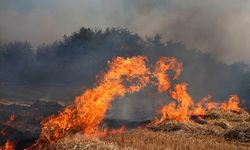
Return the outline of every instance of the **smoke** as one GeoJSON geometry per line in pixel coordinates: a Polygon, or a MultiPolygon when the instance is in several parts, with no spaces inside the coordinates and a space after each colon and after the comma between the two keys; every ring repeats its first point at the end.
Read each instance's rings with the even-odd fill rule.
{"type": "MultiPolygon", "coordinates": [[[[129,34],[125,31],[106,31],[102,34],[90,33],[89,38],[87,30],[68,38],[69,42],[61,43],[46,44],[37,49],[38,53],[31,54],[29,61],[25,60],[32,49],[28,46],[27,54],[19,55],[19,51],[25,51],[19,47],[13,55],[21,57],[19,63],[16,58],[12,60],[0,58],[4,67],[0,67],[0,80],[7,82],[17,82],[29,84],[43,84],[47,90],[41,90],[42,98],[46,96],[69,101],[82,92],[79,87],[83,85],[91,87],[96,80],[95,75],[104,70],[107,61],[116,55],[125,57],[135,55],[147,55],[151,59],[157,59],[161,56],[174,56],[185,65],[181,81],[188,82],[191,95],[197,100],[210,94],[220,101],[230,94],[238,94],[246,100],[246,107],[250,107],[249,100],[249,72],[245,73],[242,68],[242,64],[227,65],[216,61],[215,59],[229,63],[241,61],[250,64],[250,41],[250,5],[248,0],[213,0],[207,1],[203,0],[159,0],[155,2],[148,0],[75,0],[25,0],[21,1],[15,0],[10,0],[5,2],[0,2],[0,41],[5,42],[17,40],[28,40],[35,46],[44,43],[48,43],[62,39],[64,34],[69,35],[83,27],[99,28],[114,27],[125,27],[143,37],[151,37],[157,33],[162,35],[163,41],[183,42],[188,48],[180,44],[167,44],[156,41],[152,43],[133,34],[129,34]],[[210,56],[194,50],[187,51],[190,47],[208,52],[210,56]],[[52,91],[49,87],[55,86],[58,91],[52,91]],[[69,98],[65,98],[67,93],[71,93],[69,98]],[[58,93],[66,93],[57,97],[58,93]],[[82,36],[88,39],[82,40],[82,36]],[[64,88],[69,90],[64,92],[64,88]]],[[[118,118],[143,120],[153,116],[157,107],[168,100],[160,96],[147,96],[151,89],[135,95],[131,95],[120,101],[116,101],[113,105],[111,112],[108,116],[118,118]]],[[[8,46],[1,51],[11,51],[13,46],[8,46]]],[[[29,97],[35,98],[28,92],[29,97]]],[[[0,55],[5,57],[5,52],[0,55]]],[[[21,90],[20,95],[25,95],[21,90]]]]}
{"type": "Polygon", "coordinates": [[[250,45],[248,44],[250,31],[249,29],[250,21],[249,14],[250,16],[249,2],[245,1],[225,0],[216,1],[214,0],[210,1],[190,0],[186,1],[176,0],[178,1],[165,2],[165,1],[157,5],[153,3],[147,3],[139,2],[137,9],[137,23],[136,30],[142,33],[148,33],[145,31],[152,31],[156,33],[161,33],[167,41],[180,41],[192,48],[197,48],[209,52],[214,56],[221,60],[228,62],[241,61],[249,62],[249,58],[244,56],[249,56],[249,52],[250,45]]]}
{"type": "Polygon", "coordinates": [[[250,27],[250,5],[248,0],[212,0],[208,1],[204,0],[159,0],[155,2],[148,0],[107,0],[103,1],[95,0],[90,1],[88,0],[54,0],[50,1],[28,0],[21,1],[13,0],[5,2],[1,2],[0,13],[0,41],[26,40],[31,41],[35,46],[45,42],[51,42],[59,39],[65,34],[69,34],[78,30],[81,26],[102,28],[111,27],[125,27],[143,36],[150,36],[158,33],[163,36],[163,40],[170,41],[179,41],[184,43],[190,48],[196,48],[208,52],[218,59],[228,63],[239,62],[243,62],[250,63],[249,57],[250,55],[250,27]]]}

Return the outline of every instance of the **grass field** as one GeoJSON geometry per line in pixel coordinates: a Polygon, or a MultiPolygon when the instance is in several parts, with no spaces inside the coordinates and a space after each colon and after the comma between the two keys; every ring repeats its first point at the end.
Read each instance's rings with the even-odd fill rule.
{"type": "Polygon", "coordinates": [[[75,134],[71,134],[51,145],[46,145],[38,147],[38,149],[67,150],[77,150],[88,149],[92,150],[99,149],[115,150],[122,149],[153,150],[155,149],[170,150],[218,150],[250,150],[250,116],[247,112],[239,114],[234,112],[219,112],[215,110],[208,113],[203,118],[203,123],[193,121],[185,122],[166,121],[159,124],[150,123],[142,127],[139,127],[135,129],[129,129],[122,133],[114,135],[110,135],[100,139],[96,138],[88,138],[79,133],[75,134]]]}
{"type": "Polygon", "coordinates": [[[105,137],[104,139],[87,139],[80,135],[76,135],[67,137],[50,146],[42,149],[68,150],[77,150],[88,149],[92,150],[99,149],[116,150],[121,149],[128,150],[132,149],[145,150],[152,150],[156,149],[169,150],[208,150],[206,149],[215,150],[245,150],[250,149],[250,143],[243,143],[236,141],[227,141],[220,137],[198,135],[194,136],[189,134],[181,133],[173,133],[157,132],[146,129],[133,129],[117,135],[105,137]]]}

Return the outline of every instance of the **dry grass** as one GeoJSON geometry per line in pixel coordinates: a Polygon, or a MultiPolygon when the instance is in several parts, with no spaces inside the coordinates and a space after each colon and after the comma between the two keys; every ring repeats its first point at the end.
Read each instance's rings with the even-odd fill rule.
{"type": "Polygon", "coordinates": [[[198,135],[202,135],[206,136],[207,135],[211,136],[222,137],[226,139],[227,140],[236,140],[242,142],[250,143],[250,116],[248,113],[238,114],[231,112],[223,112],[219,113],[216,111],[211,111],[206,115],[202,121],[205,124],[200,124],[193,121],[186,123],[167,121],[161,123],[156,125],[154,124],[150,124],[146,127],[153,131],[169,132],[174,133],[178,132],[179,133],[183,133],[188,134],[193,136],[198,135]]]}
{"type": "Polygon", "coordinates": [[[132,147],[133,149],[144,150],[162,149],[167,150],[165,149],[172,150],[205,150],[209,149],[214,150],[225,150],[229,149],[236,150],[250,149],[250,145],[245,143],[233,142],[225,141],[223,138],[211,136],[192,136],[188,134],[180,133],[174,133],[156,132],[145,129],[136,129],[122,134],[109,137],[106,137],[105,140],[118,144],[121,148],[132,147]]]}
{"type": "Polygon", "coordinates": [[[230,112],[219,113],[215,111],[211,111],[206,115],[202,121],[204,124],[195,123],[195,122],[182,123],[167,121],[157,125],[151,124],[147,125],[147,127],[130,130],[128,130],[124,133],[106,137],[102,139],[93,139],[87,138],[79,134],[67,137],[49,146],[41,147],[40,149],[51,150],[83,150],[87,149],[91,150],[98,149],[110,150],[127,149],[150,150],[158,149],[171,150],[205,150],[209,149],[214,150],[245,150],[250,149],[250,116],[248,113],[238,114],[230,112]]]}
{"type": "Polygon", "coordinates": [[[162,150],[205,150],[209,149],[214,150],[245,150],[250,149],[250,144],[230,141],[225,141],[224,138],[212,136],[192,135],[178,132],[176,133],[157,132],[146,129],[132,129],[134,130],[129,130],[123,133],[112,136],[105,137],[104,139],[93,139],[87,138],[79,134],[73,136],[69,136],[49,146],[41,148],[43,150],[136,150],[134,149],[141,150],[155,150],[153,149],[162,150]]]}
{"type": "Polygon", "coordinates": [[[41,150],[119,150],[119,146],[116,144],[109,142],[102,141],[98,139],[94,138],[87,138],[80,134],[76,134],[74,135],[68,136],[61,140],[60,140],[53,144],[48,146],[38,148],[41,150]]]}

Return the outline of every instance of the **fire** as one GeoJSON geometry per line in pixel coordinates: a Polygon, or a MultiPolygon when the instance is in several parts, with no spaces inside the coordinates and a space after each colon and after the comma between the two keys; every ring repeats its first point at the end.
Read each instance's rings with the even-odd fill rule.
{"type": "Polygon", "coordinates": [[[6,121],[6,125],[0,132],[0,136],[3,136],[7,134],[6,129],[7,131],[7,129],[15,119],[15,115],[11,114],[13,115],[10,115],[10,116],[7,122],[6,121]]]}
{"type": "Polygon", "coordinates": [[[107,135],[115,135],[121,133],[123,133],[125,130],[125,126],[121,126],[123,127],[116,129],[112,129],[111,132],[108,128],[104,128],[103,132],[101,132],[102,134],[101,135],[99,134],[100,137],[103,137],[107,135]]]}
{"type": "Polygon", "coordinates": [[[14,150],[15,148],[15,143],[9,140],[8,139],[4,146],[0,146],[0,150],[14,150]]]}
{"type": "Polygon", "coordinates": [[[231,95],[231,96],[228,101],[228,103],[222,103],[221,105],[221,109],[225,111],[233,111],[239,113],[243,112],[244,110],[240,108],[239,107],[239,99],[237,95],[231,95]]]}
{"type": "MultiPolygon", "coordinates": [[[[1,130],[0,135],[1,136],[5,136],[7,133],[7,129],[15,119],[15,115],[10,115],[10,116],[7,122],[6,121],[6,126],[1,130]]],[[[5,146],[0,146],[0,150],[14,150],[15,148],[15,143],[9,140],[7,140],[5,144],[3,145],[5,146]]]]}
{"type": "MultiPolygon", "coordinates": [[[[108,131],[107,130],[101,131],[99,128],[100,122],[104,119],[106,111],[110,108],[110,103],[118,97],[122,97],[126,94],[137,92],[146,86],[149,81],[149,71],[145,63],[146,58],[141,56],[135,56],[137,57],[127,58],[127,59],[120,57],[115,58],[108,64],[109,70],[103,74],[103,76],[100,80],[98,85],[94,88],[87,90],[80,96],[76,97],[75,101],[75,105],[65,108],[65,110],[58,115],[49,117],[47,121],[42,124],[42,128],[38,143],[42,141],[52,143],[57,140],[65,136],[68,131],[75,129],[80,128],[85,135],[94,136],[101,136],[108,131]]],[[[125,129],[111,131],[112,133],[119,132],[125,129]]]]}
{"type": "Polygon", "coordinates": [[[94,89],[88,90],[81,96],[77,97],[76,102],[77,110],[79,119],[85,134],[92,134],[98,132],[98,126],[103,119],[107,110],[110,106],[111,101],[113,101],[115,97],[121,97],[128,93],[132,93],[137,92],[146,86],[149,80],[148,76],[149,72],[145,64],[145,57],[134,57],[130,59],[126,59],[118,57],[109,64],[109,71],[103,76],[103,80],[98,87],[94,89]],[[125,83],[132,84],[125,87],[125,83]],[[137,80],[137,83],[132,83],[133,80],[137,80]]]}
{"type": "Polygon", "coordinates": [[[172,90],[169,92],[169,96],[174,99],[177,100],[178,104],[173,102],[164,106],[165,107],[161,108],[160,112],[162,115],[162,119],[161,117],[160,122],[167,120],[182,121],[184,122],[189,121],[190,116],[192,112],[190,110],[194,105],[193,101],[191,97],[187,92],[187,84],[183,83],[179,84],[177,84],[174,88],[174,90],[172,90]]]}
{"type": "MultiPolygon", "coordinates": [[[[209,104],[213,102],[208,102],[211,98],[211,97],[209,94],[208,96],[203,98],[197,103],[195,108],[193,110],[192,115],[197,116],[201,116],[206,114],[206,109],[204,109],[204,103],[209,104]]],[[[211,104],[211,108],[206,107],[210,110],[211,110],[213,106],[211,104]]]]}
{"type": "Polygon", "coordinates": [[[229,98],[228,102],[218,103],[213,102],[209,102],[207,101],[211,99],[211,96],[204,98],[195,105],[194,102],[189,94],[188,95],[187,88],[187,84],[183,83],[181,84],[177,84],[174,89],[174,91],[170,91],[169,93],[170,97],[177,100],[178,104],[173,102],[168,104],[164,106],[160,109],[160,114],[162,115],[158,122],[157,120],[155,124],[168,120],[185,122],[190,121],[190,116],[195,116],[199,117],[203,116],[209,111],[213,109],[215,109],[218,111],[231,111],[239,113],[241,113],[245,111],[239,107],[239,99],[237,95],[233,95],[229,98]]]}
{"type": "Polygon", "coordinates": [[[227,102],[221,103],[210,102],[211,96],[206,97],[200,100],[196,105],[187,90],[187,83],[177,83],[173,89],[169,89],[174,86],[172,85],[171,80],[166,72],[171,70],[175,73],[172,80],[178,79],[181,74],[182,70],[182,64],[176,61],[176,59],[172,57],[161,57],[157,62],[155,66],[155,70],[153,75],[158,81],[156,85],[159,93],[165,92],[169,90],[169,97],[177,101],[176,102],[172,102],[160,108],[159,113],[161,114],[161,118],[153,122],[160,123],[164,121],[169,120],[185,122],[190,121],[191,116],[195,116],[199,117],[203,116],[212,109],[217,109],[220,111],[233,111],[239,113],[245,112],[239,106],[239,99],[236,95],[232,95],[227,102]]]}
{"type": "Polygon", "coordinates": [[[186,83],[177,83],[174,87],[171,80],[176,80],[180,77],[182,70],[182,64],[172,57],[161,57],[156,63],[153,69],[146,66],[147,57],[139,56],[135,56],[130,58],[117,57],[108,63],[108,70],[102,74],[102,76],[95,87],[87,90],[80,96],[76,97],[74,105],[67,107],[57,115],[52,116],[42,123],[42,127],[40,136],[36,143],[29,149],[35,149],[36,145],[42,142],[48,143],[52,143],[61,138],[65,137],[68,132],[80,129],[85,136],[96,136],[101,137],[110,134],[114,134],[123,132],[126,129],[123,127],[119,129],[110,131],[106,128],[101,130],[99,127],[107,111],[111,106],[111,102],[120,97],[137,92],[146,87],[148,83],[155,85],[159,93],[168,92],[170,98],[176,100],[164,106],[159,110],[161,117],[156,123],[162,122],[166,120],[170,120],[186,122],[190,121],[190,116],[203,116],[210,110],[214,108],[220,109],[222,111],[233,111],[240,112],[244,111],[238,107],[239,101],[238,97],[234,95],[230,98],[228,103],[224,103],[220,104],[208,101],[212,98],[209,96],[203,99],[196,104],[194,102],[192,98],[188,92],[186,83]]]}
{"type": "Polygon", "coordinates": [[[0,150],[14,150],[15,148],[15,143],[13,141],[9,140],[8,139],[2,147],[0,144],[0,150]]]}
{"type": "Polygon", "coordinates": [[[157,86],[158,91],[162,93],[163,92],[167,91],[170,87],[171,85],[171,81],[167,73],[166,75],[167,70],[168,71],[173,71],[175,74],[173,78],[174,80],[178,79],[181,74],[182,70],[182,64],[177,62],[175,58],[171,57],[162,57],[156,62],[155,69],[155,70],[153,74],[154,77],[157,78],[158,81],[157,86]]]}

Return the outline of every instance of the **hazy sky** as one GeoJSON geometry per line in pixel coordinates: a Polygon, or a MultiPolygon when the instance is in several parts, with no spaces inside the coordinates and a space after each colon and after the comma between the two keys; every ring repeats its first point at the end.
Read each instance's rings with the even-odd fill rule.
{"type": "Polygon", "coordinates": [[[179,41],[185,43],[188,47],[200,49],[207,52],[221,60],[230,63],[238,61],[243,61],[250,64],[250,0],[0,0],[0,41],[6,42],[16,40],[27,40],[36,46],[44,42],[48,43],[61,38],[64,34],[68,35],[75,31],[77,31],[82,27],[97,27],[101,28],[110,27],[126,27],[130,30],[138,33],[143,36],[149,36],[158,33],[162,35],[164,40],[179,41]]]}

